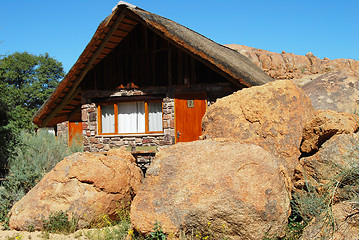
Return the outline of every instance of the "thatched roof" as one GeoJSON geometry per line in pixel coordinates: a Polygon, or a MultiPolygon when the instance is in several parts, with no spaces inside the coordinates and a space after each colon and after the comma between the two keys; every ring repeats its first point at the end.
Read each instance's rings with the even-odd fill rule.
{"type": "Polygon", "coordinates": [[[179,48],[185,51],[208,66],[220,73],[230,81],[240,86],[252,86],[264,84],[273,80],[258,67],[244,56],[233,50],[217,43],[173,21],[123,2],[119,2],[117,6],[113,11],[99,26],[91,40],[77,61],[49,98],[38,111],[32,121],[39,126],[49,126],[73,118],[76,111],[79,112],[80,104],[80,91],[79,86],[85,75],[90,70],[111,52],[134,28],[138,24],[143,24],[179,48]]]}
{"type": "Polygon", "coordinates": [[[263,71],[247,58],[238,52],[217,43],[190,29],[168,19],[140,9],[133,9],[133,11],[145,21],[148,25],[152,26],[158,30],[169,39],[196,55],[209,62],[228,74],[241,83],[246,86],[252,86],[264,84],[274,80],[263,72],[263,71]]]}

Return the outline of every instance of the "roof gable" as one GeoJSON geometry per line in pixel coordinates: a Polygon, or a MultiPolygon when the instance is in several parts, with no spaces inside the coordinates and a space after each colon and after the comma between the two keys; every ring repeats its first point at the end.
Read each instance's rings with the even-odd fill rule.
{"type": "Polygon", "coordinates": [[[243,86],[251,86],[263,84],[273,80],[252,62],[238,52],[216,43],[209,39],[177,23],[165,18],[146,11],[131,5],[120,2],[111,14],[100,24],[91,40],[77,61],[49,98],[38,111],[34,117],[33,122],[40,126],[52,125],[59,122],[71,119],[71,116],[80,105],[80,84],[86,74],[112,51],[135,27],[139,23],[144,24],[152,30],[178,47],[185,51],[222,75],[235,84],[243,86]]]}

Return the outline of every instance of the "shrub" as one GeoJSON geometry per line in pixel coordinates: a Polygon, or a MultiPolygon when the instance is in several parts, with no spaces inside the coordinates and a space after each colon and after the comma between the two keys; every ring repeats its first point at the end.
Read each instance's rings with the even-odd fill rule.
{"type": "Polygon", "coordinates": [[[311,219],[320,215],[327,207],[327,194],[323,195],[325,193],[319,194],[315,189],[310,183],[306,183],[306,191],[296,192],[293,193],[293,198],[291,206],[292,211],[293,211],[292,215],[294,220],[302,220],[308,223],[311,219]]]}
{"type": "Polygon", "coordinates": [[[164,240],[166,239],[166,235],[165,234],[162,230],[162,228],[161,223],[157,222],[156,222],[154,226],[153,230],[146,239],[151,240],[164,240]]]}
{"type": "Polygon", "coordinates": [[[66,142],[61,138],[57,138],[52,134],[46,131],[41,129],[36,133],[21,132],[19,138],[19,142],[15,148],[15,151],[9,162],[10,168],[15,168],[20,169],[24,164],[28,165],[32,165],[36,171],[39,175],[43,175],[49,171],[60,161],[65,157],[69,155],[74,152],[79,151],[79,149],[75,149],[69,148],[66,142]]]}
{"type": "Polygon", "coordinates": [[[53,168],[60,161],[65,157],[76,151],[81,150],[78,148],[69,148],[63,139],[57,138],[52,134],[44,130],[39,130],[38,133],[30,133],[23,131],[18,135],[18,143],[15,147],[14,151],[11,155],[9,161],[9,174],[6,182],[5,180],[0,188],[0,221],[6,221],[6,216],[13,205],[18,201],[40,181],[43,176],[53,168]]]}
{"type": "Polygon", "coordinates": [[[43,229],[46,231],[53,233],[72,233],[76,231],[78,226],[78,219],[73,216],[70,220],[67,213],[68,212],[60,211],[62,210],[50,214],[49,218],[43,220],[43,229]]]}

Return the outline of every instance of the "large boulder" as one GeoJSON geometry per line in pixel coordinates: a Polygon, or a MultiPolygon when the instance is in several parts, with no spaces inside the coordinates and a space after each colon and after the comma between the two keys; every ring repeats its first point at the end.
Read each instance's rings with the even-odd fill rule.
{"type": "Polygon", "coordinates": [[[228,96],[217,100],[214,104],[209,107],[202,121],[203,133],[203,138],[232,138],[241,142],[255,144],[260,146],[269,151],[281,159],[281,163],[287,168],[290,175],[292,174],[300,155],[300,144],[302,139],[302,135],[304,124],[314,117],[315,111],[308,97],[304,94],[302,90],[289,80],[279,80],[264,85],[243,89],[228,96]]]}
{"type": "Polygon", "coordinates": [[[322,144],[333,136],[337,134],[343,134],[354,133],[358,131],[359,127],[359,117],[355,115],[348,113],[340,113],[329,110],[319,110],[314,118],[306,124],[303,130],[303,140],[301,146],[301,151],[305,153],[312,153],[318,150],[322,144]]]}
{"type": "Polygon", "coordinates": [[[350,202],[346,201],[337,204],[332,207],[332,216],[328,216],[328,214],[323,214],[319,217],[312,220],[304,230],[302,235],[301,240],[314,240],[329,239],[338,240],[342,239],[349,240],[359,240],[359,204],[356,202],[350,202]]]}
{"type": "Polygon", "coordinates": [[[130,153],[120,150],[110,151],[109,157],[101,154],[83,153],[76,153],[67,157],[56,165],[54,169],[44,176],[42,180],[24,197],[17,203],[13,207],[10,212],[10,218],[9,225],[10,229],[21,230],[27,230],[30,226],[37,230],[41,230],[43,222],[50,214],[61,210],[70,214],[78,218],[80,228],[89,226],[99,220],[100,216],[107,215],[112,219],[116,217],[116,211],[122,207],[127,207],[139,189],[142,177],[141,170],[131,162],[133,158],[130,153]]]}
{"type": "Polygon", "coordinates": [[[163,231],[176,235],[194,232],[203,237],[210,235],[214,239],[261,239],[265,236],[283,235],[290,211],[290,195],[286,184],[289,179],[283,172],[274,156],[259,146],[232,142],[225,142],[204,140],[186,143],[180,143],[166,148],[159,152],[147,172],[143,183],[131,206],[131,221],[134,228],[145,234],[151,232],[156,222],[161,223],[163,231]]]}
{"type": "MultiPolygon", "coordinates": [[[[334,111],[355,113],[359,112],[359,74],[356,76],[349,73],[345,71],[335,71],[313,76],[308,82],[301,86],[304,91],[311,101],[315,109],[329,109],[334,111]]],[[[302,81],[302,79],[297,79],[296,82],[302,81]]]]}

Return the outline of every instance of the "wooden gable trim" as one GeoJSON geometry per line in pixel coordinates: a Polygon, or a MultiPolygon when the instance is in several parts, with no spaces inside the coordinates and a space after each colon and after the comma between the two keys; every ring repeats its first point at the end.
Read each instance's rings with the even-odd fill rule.
{"type": "Polygon", "coordinates": [[[92,67],[94,63],[98,60],[98,56],[102,53],[102,51],[107,45],[112,36],[112,35],[117,29],[120,24],[124,18],[127,10],[124,10],[116,20],[114,24],[111,28],[107,33],[105,38],[101,41],[101,43],[94,53],[93,54],[90,59],[86,64],[83,70],[82,70],[80,74],[74,82],[70,89],[67,93],[65,98],[64,98],[60,104],[59,104],[53,109],[49,115],[44,118],[41,125],[45,126],[56,116],[58,112],[76,96],[77,96],[80,91],[79,85],[88,72],[92,67]]]}

